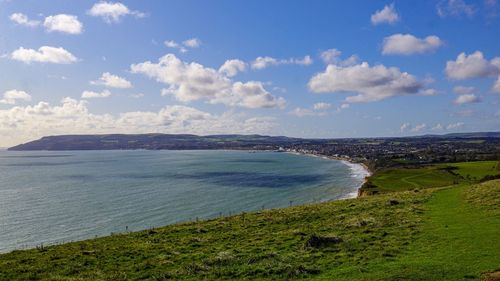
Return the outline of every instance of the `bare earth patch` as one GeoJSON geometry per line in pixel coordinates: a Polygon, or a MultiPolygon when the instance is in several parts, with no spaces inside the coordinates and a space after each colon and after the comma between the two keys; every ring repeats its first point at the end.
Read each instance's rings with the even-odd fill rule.
{"type": "Polygon", "coordinates": [[[486,273],[482,274],[482,278],[485,280],[490,281],[496,281],[500,280],[500,270],[496,270],[498,271],[486,273]]]}

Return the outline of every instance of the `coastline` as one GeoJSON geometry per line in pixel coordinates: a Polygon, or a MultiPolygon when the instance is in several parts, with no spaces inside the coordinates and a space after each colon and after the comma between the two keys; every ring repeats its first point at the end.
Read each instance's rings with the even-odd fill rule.
{"type": "Polygon", "coordinates": [[[367,182],[368,178],[372,175],[372,171],[368,167],[366,164],[352,160],[351,158],[335,156],[329,156],[318,154],[311,153],[307,152],[293,151],[285,151],[288,153],[298,155],[302,155],[321,158],[325,159],[341,161],[345,165],[349,167],[351,171],[353,177],[362,177],[363,179],[361,185],[354,190],[350,193],[343,197],[338,200],[346,199],[359,198],[359,192],[362,186],[367,182]]]}

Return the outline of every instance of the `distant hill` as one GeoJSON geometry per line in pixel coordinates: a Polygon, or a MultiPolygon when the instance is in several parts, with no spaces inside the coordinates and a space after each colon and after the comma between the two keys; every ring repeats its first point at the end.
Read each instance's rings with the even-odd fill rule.
{"type": "Polygon", "coordinates": [[[107,135],[71,135],[49,136],[37,140],[22,144],[9,148],[9,150],[103,150],[126,149],[148,149],[152,150],[165,149],[206,149],[241,148],[273,146],[300,142],[300,139],[277,136],[245,135],[219,135],[201,136],[185,134],[111,134],[107,135]]]}
{"type": "MultiPolygon", "coordinates": [[[[129,149],[146,149],[150,150],[167,149],[264,149],[268,148],[275,149],[280,146],[304,144],[316,144],[320,145],[331,141],[331,139],[305,139],[280,136],[246,135],[215,135],[201,136],[189,134],[107,134],[105,135],[70,135],[48,136],[37,140],[22,144],[9,148],[9,150],[106,150],[129,149]]],[[[487,138],[500,138],[500,132],[477,132],[475,133],[458,133],[442,135],[429,135],[401,138],[401,137],[393,139],[421,139],[428,138],[433,139],[450,138],[454,139],[487,138]]],[[[344,139],[348,145],[356,139],[344,139]]],[[[392,139],[390,138],[366,138],[358,140],[377,139],[392,139]]],[[[343,139],[336,139],[337,143],[343,139]]]]}
{"type": "Polygon", "coordinates": [[[500,132],[474,132],[470,133],[452,133],[441,135],[430,135],[416,136],[419,137],[426,137],[447,138],[500,138],[500,132]]]}

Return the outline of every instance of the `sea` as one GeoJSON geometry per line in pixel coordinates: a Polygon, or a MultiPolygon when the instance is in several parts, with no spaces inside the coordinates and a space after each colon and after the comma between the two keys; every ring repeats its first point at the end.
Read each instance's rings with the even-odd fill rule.
{"type": "Polygon", "coordinates": [[[341,161],[288,153],[214,150],[178,151],[114,150],[110,151],[22,151],[0,151],[0,252],[31,248],[43,245],[50,245],[133,231],[142,230],[176,223],[232,215],[239,213],[354,197],[368,172],[359,165],[341,161]]]}

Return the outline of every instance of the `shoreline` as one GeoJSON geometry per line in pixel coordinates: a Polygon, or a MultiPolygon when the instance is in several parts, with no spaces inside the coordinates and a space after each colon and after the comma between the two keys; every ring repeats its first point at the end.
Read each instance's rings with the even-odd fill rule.
{"type": "Polygon", "coordinates": [[[288,153],[297,155],[301,155],[313,157],[317,157],[330,160],[336,160],[341,162],[350,168],[352,173],[355,178],[357,173],[353,170],[357,168],[362,171],[363,180],[360,186],[356,188],[353,192],[347,194],[346,196],[339,199],[338,200],[348,199],[359,198],[359,192],[362,186],[367,182],[369,177],[373,174],[366,164],[359,162],[354,161],[350,158],[334,156],[330,156],[305,152],[295,151],[285,151],[288,153]]]}

